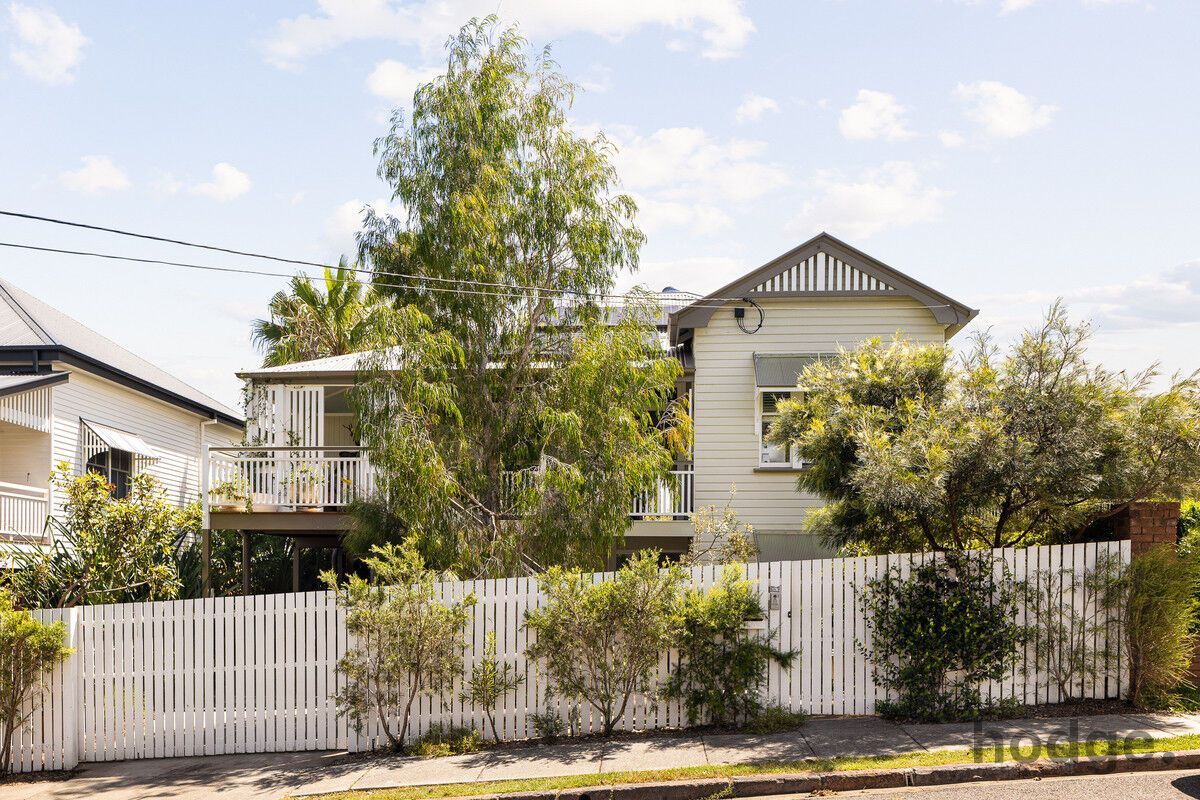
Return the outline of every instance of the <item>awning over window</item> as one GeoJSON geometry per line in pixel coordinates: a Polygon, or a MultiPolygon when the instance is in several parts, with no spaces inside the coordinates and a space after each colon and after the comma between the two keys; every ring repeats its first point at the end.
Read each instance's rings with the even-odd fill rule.
{"type": "Polygon", "coordinates": [[[792,387],[796,386],[799,373],[808,365],[818,360],[819,356],[815,354],[764,354],[754,353],[754,360],[756,387],[792,387]]]}
{"type": "Polygon", "coordinates": [[[139,457],[149,459],[157,459],[156,455],[146,442],[136,435],[107,426],[82,419],[83,426],[87,429],[109,449],[129,452],[139,457]]]}

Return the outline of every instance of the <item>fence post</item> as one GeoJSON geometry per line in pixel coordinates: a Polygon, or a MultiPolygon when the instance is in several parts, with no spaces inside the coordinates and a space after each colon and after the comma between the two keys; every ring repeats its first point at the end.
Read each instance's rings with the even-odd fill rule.
{"type": "Polygon", "coordinates": [[[80,651],[83,645],[82,624],[82,607],[68,608],[65,620],[67,633],[66,646],[75,651],[68,657],[63,669],[62,687],[63,693],[62,769],[72,769],[79,764],[80,740],[83,734],[83,727],[79,718],[82,699],[82,675],[81,666],[83,655],[80,651]]]}

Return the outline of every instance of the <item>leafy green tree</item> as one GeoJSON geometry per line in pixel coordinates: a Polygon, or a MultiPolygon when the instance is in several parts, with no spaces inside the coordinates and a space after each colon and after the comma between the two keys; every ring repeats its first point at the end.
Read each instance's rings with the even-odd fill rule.
{"type": "Polygon", "coordinates": [[[368,346],[373,315],[379,306],[380,298],[371,286],[360,281],[355,270],[348,266],[343,257],[335,271],[325,267],[322,281],[316,285],[308,276],[298,275],[292,278],[289,289],[273,296],[269,304],[269,318],[255,320],[252,324],[252,341],[265,353],[264,366],[270,367],[300,361],[361,351],[368,346]]]}
{"type": "Polygon", "coordinates": [[[686,566],[712,564],[730,564],[747,563],[756,560],[758,552],[754,539],[753,526],[740,521],[732,505],[736,495],[736,487],[731,487],[730,498],[724,507],[709,506],[698,509],[692,519],[693,532],[688,551],[681,559],[681,563],[686,566]]]}
{"type": "Polygon", "coordinates": [[[694,588],[685,590],[679,608],[679,660],[668,683],[667,695],[685,700],[690,724],[694,724],[706,715],[712,724],[742,723],[754,718],[763,708],[761,689],[767,678],[766,671],[772,661],[788,668],[797,655],[796,651],[781,651],[771,643],[771,634],[757,634],[746,631],[746,621],[762,619],[764,614],[753,584],[745,578],[742,566],[726,565],[717,584],[706,591],[694,588]]]}
{"type": "Polygon", "coordinates": [[[340,660],[337,668],[346,677],[346,685],[335,694],[338,707],[360,728],[374,716],[393,750],[400,751],[405,744],[413,702],[421,695],[437,696],[464,672],[464,629],[469,609],[476,602],[473,594],[451,604],[439,601],[437,585],[438,574],[428,569],[412,542],[375,548],[364,561],[373,573],[370,580],[354,575],[339,585],[336,573],[325,572],[322,579],[335,591],[338,604],[347,609],[346,628],[355,643],[340,660]]]}
{"type": "Polygon", "coordinates": [[[1062,306],[1055,304],[1041,326],[1025,333],[1003,357],[986,335],[977,338],[971,350],[957,361],[947,346],[873,340],[807,368],[801,379],[802,396],[784,403],[770,436],[777,442],[789,442],[811,466],[798,478],[799,489],[819,494],[827,504],[811,518],[812,527],[834,545],[869,552],[1026,545],[1074,535],[1096,521],[1120,513],[1129,503],[1157,496],[1179,496],[1200,481],[1200,390],[1195,375],[1173,378],[1162,391],[1152,391],[1153,369],[1132,377],[1090,365],[1085,358],[1090,327],[1070,323],[1062,306]]]}
{"type": "MultiPolygon", "coordinates": [[[[362,439],[375,453],[383,512],[371,512],[363,531],[390,539],[423,531],[422,550],[434,562],[471,574],[508,574],[556,563],[598,568],[627,528],[631,493],[652,487],[672,466],[672,451],[687,435],[686,410],[671,399],[681,367],[663,352],[653,324],[654,309],[636,300],[617,310],[603,309],[620,271],[636,269],[643,235],[634,223],[635,203],[620,191],[605,137],[580,135],[566,119],[575,90],[545,54],[531,61],[524,39],[492,20],[472,21],[450,40],[446,73],[416,91],[410,120],[396,113],[390,133],[378,141],[379,172],[408,213],[403,220],[368,213],[360,238],[362,259],[378,271],[376,288],[395,300],[394,322],[381,321],[380,339],[355,395],[362,439]],[[399,521],[389,532],[372,523],[389,519],[399,521]]],[[[363,536],[358,549],[377,540],[363,536]]]]}
{"type": "Polygon", "coordinates": [[[594,584],[590,575],[555,566],[539,577],[539,584],[546,597],[546,606],[526,613],[526,626],[537,634],[535,642],[527,648],[527,657],[543,660],[557,696],[580,700],[593,708],[601,717],[604,735],[610,735],[634,694],[652,695],[658,692],[652,677],[662,654],[674,644],[677,628],[675,609],[684,572],[675,564],[659,570],[659,553],[646,550],[631,559],[609,580],[594,584]]]}
{"type": "Polygon", "coordinates": [[[5,574],[5,583],[19,607],[58,607],[177,598],[181,586],[175,554],[184,541],[199,534],[201,517],[198,502],[178,509],[169,502],[158,480],[145,472],[134,476],[126,497],[114,499],[104,476],[90,472],[73,478],[67,464],[62,463],[52,476],[57,491],[63,499],[62,518],[47,521],[52,540],[47,548],[8,549],[14,568],[5,574]]]}
{"type": "Polygon", "coordinates": [[[46,675],[58,664],[73,652],[65,647],[66,629],[61,620],[47,625],[36,619],[26,610],[17,610],[8,591],[0,591],[0,731],[0,774],[7,774],[10,770],[13,736],[34,714],[46,675]]]}

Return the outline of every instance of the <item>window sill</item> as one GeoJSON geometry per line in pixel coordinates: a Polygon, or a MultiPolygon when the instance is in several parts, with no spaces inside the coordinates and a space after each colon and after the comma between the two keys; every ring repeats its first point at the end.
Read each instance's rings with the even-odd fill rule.
{"type": "Polygon", "coordinates": [[[755,473],[799,473],[807,470],[807,467],[798,467],[787,465],[779,466],[761,466],[755,467],[752,471],[755,473]]]}

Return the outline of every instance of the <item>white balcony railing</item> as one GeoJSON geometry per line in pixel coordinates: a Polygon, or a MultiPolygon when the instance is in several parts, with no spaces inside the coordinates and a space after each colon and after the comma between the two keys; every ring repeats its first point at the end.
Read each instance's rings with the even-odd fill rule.
{"type": "MultiPolygon", "coordinates": [[[[667,478],[659,482],[653,490],[636,494],[631,498],[630,516],[636,518],[675,518],[687,516],[694,512],[694,472],[690,470],[677,470],[671,472],[667,478]]],[[[504,472],[501,490],[501,505],[506,508],[510,506],[516,493],[530,480],[536,476],[536,467],[524,470],[504,472]]]]}
{"type": "Polygon", "coordinates": [[[16,484],[0,482],[0,535],[16,537],[39,538],[43,535],[49,511],[49,494],[47,489],[16,484]]]}
{"type": "MultiPolygon", "coordinates": [[[[204,494],[206,511],[285,511],[322,509],[339,510],[370,493],[374,487],[374,473],[362,448],[314,447],[227,447],[206,449],[202,474],[207,478],[204,494]]],[[[653,490],[635,495],[631,500],[630,515],[637,518],[680,518],[694,512],[694,471],[676,470],[653,490]]],[[[507,471],[503,477],[501,503],[507,505],[528,479],[536,476],[536,470],[507,471]]]]}
{"type": "Polygon", "coordinates": [[[694,470],[678,470],[670,472],[669,477],[659,482],[654,490],[634,495],[631,516],[638,518],[655,517],[675,518],[689,515],[694,512],[694,470]]]}
{"type": "Polygon", "coordinates": [[[202,474],[207,478],[204,495],[207,510],[228,510],[277,511],[285,510],[343,509],[373,489],[373,471],[362,448],[349,447],[297,447],[279,448],[230,447],[206,449],[202,474]]]}

